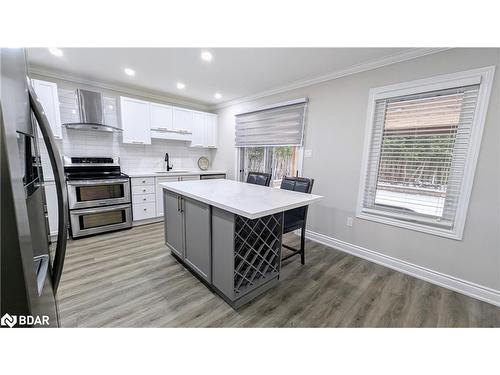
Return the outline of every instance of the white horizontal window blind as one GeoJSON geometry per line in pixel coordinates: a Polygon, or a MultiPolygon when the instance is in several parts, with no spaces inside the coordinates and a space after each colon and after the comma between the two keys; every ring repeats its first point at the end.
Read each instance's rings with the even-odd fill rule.
{"type": "Polygon", "coordinates": [[[442,90],[375,100],[372,134],[369,151],[362,207],[363,211],[414,223],[418,223],[433,227],[452,230],[455,222],[467,158],[480,84],[476,84],[442,90]]]}
{"type": "Polygon", "coordinates": [[[242,114],[236,116],[235,139],[235,143],[236,147],[266,146],[302,146],[303,142],[303,138],[306,106],[306,101],[300,102],[242,114]]]}

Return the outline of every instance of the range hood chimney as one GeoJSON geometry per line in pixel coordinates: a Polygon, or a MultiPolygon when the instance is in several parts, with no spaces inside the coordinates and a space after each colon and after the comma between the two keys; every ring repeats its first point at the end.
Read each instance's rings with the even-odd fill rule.
{"type": "Polygon", "coordinates": [[[104,114],[102,93],[81,89],[77,89],[77,95],[79,110],[80,122],[63,124],[66,128],[82,130],[93,130],[109,132],[122,132],[123,130],[117,127],[104,124],[104,114]]]}

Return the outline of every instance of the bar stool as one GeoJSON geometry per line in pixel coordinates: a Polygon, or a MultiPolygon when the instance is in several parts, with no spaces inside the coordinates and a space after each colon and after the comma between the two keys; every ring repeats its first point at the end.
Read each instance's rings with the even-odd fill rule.
{"type": "MultiPolygon", "coordinates": [[[[308,206],[306,206],[284,211],[283,229],[283,234],[299,229],[301,230],[301,236],[300,249],[296,249],[288,245],[283,244],[282,246],[292,251],[292,253],[282,258],[282,261],[299,254],[301,255],[301,264],[305,264],[305,232],[308,206]]],[[[299,177],[288,177],[284,176],[282,180],[280,189],[282,189],[306,193],[310,194],[314,183],[314,179],[299,177]]]]}
{"type": "Polygon", "coordinates": [[[247,181],[246,182],[248,183],[265,186],[269,186],[270,184],[271,178],[271,174],[269,173],[255,172],[249,172],[247,177],[247,181]]]}

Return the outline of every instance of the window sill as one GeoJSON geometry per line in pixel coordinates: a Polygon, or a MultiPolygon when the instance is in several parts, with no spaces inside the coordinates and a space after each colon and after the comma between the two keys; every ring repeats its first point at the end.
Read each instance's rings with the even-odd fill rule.
{"type": "Polygon", "coordinates": [[[407,222],[396,218],[393,218],[372,213],[369,213],[361,211],[363,212],[358,212],[356,216],[357,218],[394,226],[402,228],[425,233],[433,235],[447,238],[455,240],[462,241],[463,233],[457,230],[436,228],[424,224],[407,222]]]}

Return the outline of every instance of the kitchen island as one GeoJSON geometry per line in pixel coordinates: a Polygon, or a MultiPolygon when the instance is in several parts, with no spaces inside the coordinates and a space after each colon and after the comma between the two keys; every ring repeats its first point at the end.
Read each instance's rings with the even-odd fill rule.
{"type": "Polygon", "coordinates": [[[171,182],[160,184],[163,189],[164,199],[165,241],[174,256],[185,265],[232,306],[236,308],[250,301],[276,284],[280,273],[283,220],[284,211],[310,204],[323,198],[317,195],[301,193],[244,183],[230,180],[208,180],[171,182]]]}

